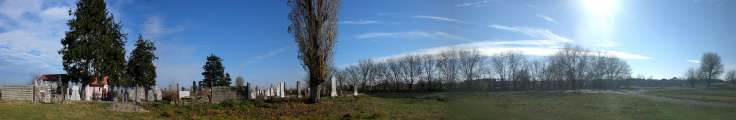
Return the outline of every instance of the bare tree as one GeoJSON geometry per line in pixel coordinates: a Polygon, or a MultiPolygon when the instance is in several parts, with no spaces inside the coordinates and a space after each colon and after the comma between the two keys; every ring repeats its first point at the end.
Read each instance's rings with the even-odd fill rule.
{"type": "Polygon", "coordinates": [[[557,79],[559,83],[558,84],[560,88],[577,89],[580,84],[578,80],[583,78],[586,74],[586,70],[590,56],[589,58],[586,54],[590,52],[584,48],[577,46],[567,45],[559,51],[554,55],[550,57],[550,65],[549,70],[553,75],[553,79],[557,79]],[[567,81],[567,85],[562,84],[564,80],[567,81]]]}
{"type": "Polygon", "coordinates": [[[695,85],[695,81],[699,78],[698,75],[699,71],[698,73],[694,68],[689,68],[687,72],[685,73],[685,77],[686,77],[689,84],[690,84],[691,88],[692,88],[696,87],[693,85],[695,85]]]}
{"type": "Polygon", "coordinates": [[[461,74],[462,74],[466,81],[477,79],[479,73],[479,69],[483,61],[482,60],[482,56],[480,55],[480,51],[477,49],[471,49],[473,50],[465,51],[461,51],[458,53],[459,61],[460,68],[462,72],[461,74]]]}
{"type": "Polygon", "coordinates": [[[716,77],[723,73],[723,66],[721,63],[721,59],[719,55],[715,53],[711,52],[709,52],[704,54],[701,60],[700,72],[703,74],[706,82],[706,86],[709,88],[711,85],[711,81],[716,77]]]}
{"type": "Polygon", "coordinates": [[[519,52],[515,51],[509,51],[507,52],[500,53],[493,56],[490,61],[493,67],[499,78],[503,84],[499,87],[503,87],[505,89],[510,89],[515,88],[514,82],[519,79],[513,79],[515,78],[521,78],[515,75],[521,75],[522,72],[526,72],[524,65],[526,62],[526,57],[519,52]]]}
{"type": "Polygon", "coordinates": [[[311,89],[308,101],[310,103],[319,103],[320,98],[319,94],[320,90],[319,88],[320,84],[329,79],[331,72],[330,67],[332,63],[333,54],[333,50],[337,36],[338,29],[337,24],[338,19],[337,14],[340,4],[340,0],[289,0],[288,4],[291,9],[289,16],[291,23],[289,27],[289,33],[293,34],[296,42],[298,43],[299,49],[299,57],[302,61],[303,67],[309,74],[309,85],[311,89]]]}
{"type": "Polygon", "coordinates": [[[423,70],[425,77],[424,79],[426,80],[428,85],[427,88],[430,91],[434,90],[433,89],[433,84],[432,82],[434,78],[433,77],[437,63],[434,56],[432,55],[424,55],[421,60],[422,60],[421,62],[424,69],[423,70]]]}
{"type": "Polygon", "coordinates": [[[731,82],[732,86],[735,87],[736,87],[736,70],[728,70],[730,71],[726,72],[724,79],[730,82],[731,82]]]}
{"type": "Polygon", "coordinates": [[[404,74],[405,78],[404,79],[404,83],[408,85],[407,86],[409,90],[413,90],[414,88],[413,89],[416,80],[417,81],[422,73],[422,67],[420,61],[420,56],[416,55],[409,55],[401,58],[400,60],[403,70],[402,70],[404,74]]]}
{"type": "Polygon", "coordinates": [[[361,78],[361,89],[365,89],[367,90],[370,85],[373,81],[373,80],[375,69],[374,61],[371,59],[366,59],[368,60],[363,60],[359,61],[359,66],[358,64],[359,71],[361,78]]]}
{"type": "Polygon", "coordinates": [[[450,49],[452,50],[447,50],[440,53],[439,56],[437,63],[437,68],[445,84],[446,85],[442,87],[447,87],[449,88],[451,86],[445,86],[449,84],[454,84],[457,78],[459,66],[458,68],[457,51],[456,49],[450,49]]]}

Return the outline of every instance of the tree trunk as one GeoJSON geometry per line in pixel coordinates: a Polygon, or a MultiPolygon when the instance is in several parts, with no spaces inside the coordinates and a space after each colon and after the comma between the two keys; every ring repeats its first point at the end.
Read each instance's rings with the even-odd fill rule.
{"type": "Polygon", "coordinates": [[[311,90],[309,92],[309,97],[307,103],[313,104],[321,102],[320,101],[320,94],[319,94],[321,89],[320,88],[318,82],[311,82],[311,80],[309,86],[311,90]]]}

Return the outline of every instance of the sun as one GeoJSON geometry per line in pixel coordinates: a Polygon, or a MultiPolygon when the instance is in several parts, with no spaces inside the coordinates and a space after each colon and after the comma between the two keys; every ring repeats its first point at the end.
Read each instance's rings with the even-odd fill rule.
{"type": "Polygon", "coordinates": [[[581,0],[582,6],[592,15],[598,17],[611,17],[618,9],[620,0],[581,0]]]}

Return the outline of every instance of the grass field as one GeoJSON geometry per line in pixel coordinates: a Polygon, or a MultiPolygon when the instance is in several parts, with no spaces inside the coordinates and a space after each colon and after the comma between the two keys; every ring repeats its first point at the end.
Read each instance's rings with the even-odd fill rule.
{"type": "Polygon", "coordinates": [[[684,99],[698,100],[705,101],[722,102],[736,104],[736,89],[732,88],[721,88],[701,89],[679,88],[669,88],[671,89],[653,90],[647,93],[649,94],[659,96],[675,98],[684,99]]]}
{"type": "MultiPolygon", "coordinates": [[[[135,113],[113,112],[109,110],[110,103],[33,104],[20,102],[0,102],[0,118],[5,119],[149,119],[293,119],[515,119],[524,120],[528,119],[567,120],[587,120],[594,119],[599,120],[644,119],[691,120],[724,120],[736,118],[736,108],[730,107],[712,107],[664,102],[649,99],[635,95],[600,93],[554,92],[507,92],[485,93],[455,93],[424,93],[402,94],[379,94],[357,97],[325,98],[321,104],[313,105],[303,104],[299,101],[259,102],[246,101],[248,102],[233,101],[220,104],[203,104],[181,105],[154,104],[142,106],[150,112],[144,113],[135,113]]],[[[731,96],[734,94],[720,94],[734,91],[730,90],[724,91],[716,89],[699,89],[694,93],[683,92],[679,89],[665,89],[648,92],[646,94],[686,96],[702,92],[709,93],[713,92],[718,94],[707,94],[707,96],[731,96]]]]}

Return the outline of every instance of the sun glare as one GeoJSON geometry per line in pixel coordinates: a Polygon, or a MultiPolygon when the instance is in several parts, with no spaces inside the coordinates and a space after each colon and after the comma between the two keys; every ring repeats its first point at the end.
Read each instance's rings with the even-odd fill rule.
{"type": "Polygon", "coordinates": [[[582,0],[582,4],[585,9],[591,14],[598,17],[609,17],[614,14],[617,10],[618,8],[619,0],[582,0]]]}

